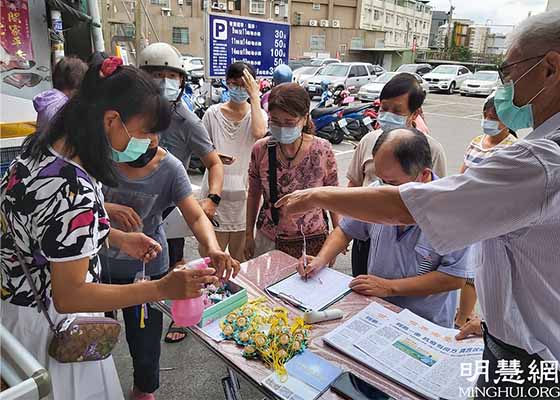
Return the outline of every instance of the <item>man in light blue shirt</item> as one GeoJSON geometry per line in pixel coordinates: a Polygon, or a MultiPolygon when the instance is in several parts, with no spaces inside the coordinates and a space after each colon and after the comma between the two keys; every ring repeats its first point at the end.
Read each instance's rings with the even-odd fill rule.
{"type": "Polygon", "coordinates": [[[520,23],[508,36],[510,43],[504,62],[499,69],[502,84],[496,89],[495,102],[499,118],[510,129],[535,128],[526,138],[498,152],[464,174],[445,178],[425,185],[410,183],[397,188],[359,188],[355,189],[325,188],[295,192],[282,198],[275,206],[285,206],[287,212],[298,213],[316,207],[372,222],[390,224],[418,224],[438,251],[449,251],[481,241],[479,255],[480,263],[475,282],[485,324],[476,319],[464,326],[459,339],[471,334],[484,334],[485,346],[483,358],[488,367],[486,374],[481,374],[477,383],[477,398],[497,397],[495,389],[508,390],[499,397],[519,397],[519,383],[501,379],[502,365],[515,365],[526,396],[531,388],[530,398],[558,398],[558,390],[543,391],[558,386],[558,376],[535,380],[531,373],[537,368],[557,370],[560,357],[560,237],[560,23],[560,9],[535,15],[520,23]]]}
{"type": "MultiPolygon", "coordinates": [[[[457,304],[456,290],[464,286],[466,279],[474,277],[474,267],[470,247],[447,253],[437,252],[431,245],[419,227],[415,225],[395,226],[372,224],[352,219],[345,218],[329,237],[317,257],[311,260],[305,270],[301,264],[298,271],[304,276],[325,265],[345,249],[352,239],[365,240],[371,239],[367,270],[369,274],[356,277],[349,285],[353,290],[364,295],[383,297],[390,302],[413,312],[442,326],[453,327],[453,319],[457,304]]],[[[378,176],[384,184],[396,186],[410,182],[429,182],[437,178],[432,171],[432,160],[429,144],[424,134],[413,128],[404,128],[385,132],[378,139],[373,150],[373,158],[378,176]]]]}

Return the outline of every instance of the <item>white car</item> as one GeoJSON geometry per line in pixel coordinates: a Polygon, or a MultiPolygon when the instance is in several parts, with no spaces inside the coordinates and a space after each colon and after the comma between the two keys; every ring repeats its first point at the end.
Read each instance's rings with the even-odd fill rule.
{"type": "Polygon", "coordinates": [[[429,91],[429,84],[422,77],[415,73],[401,72],[386,72],[380,76],[373,82],[363,86],[360,89],[357,97],[359,101],[369,102],[377,100],[380,96],[381,92],[386,84],[388,82],[395,76],[399,74],[410,74],[414,76],[422,87],[426,96],[429,91]]]}
{"type": "Polygon", "coordinates": [[[293,81],[301,85],[305,85],[303,84],[310,78],[316,75],[323,67],[311,66],[305,66],[307,67],[303,67],[296,69],[293,73],[293,81]]]}
{"type": "Polygon", "coordinates": [[[459,89],[465,80],[472,78],[473,74],[465,67],[460,65],[440,65],[431,72],[422,77],[429,83],[430,90],[439,91],[445,91],[449,94],[453,93],[455,89],[459,89]]]}
{"type": "Polygon", "coordinates": [[[311,61],[310,66],[314,66],[316,67],[323,66],[334,63],[338,63],[342,62],[338,59],[330,58],[316,58],[311,61]]]}
{"type": "Polygon", "coordinates": [[[357,91],[360,87],[369,83],[375,79],[375,72],[372,64],[359,62],[353,62],[349,63],[335,63],[325,66],[324,69],[308,80],[304,86],[308,92],[311,98],[321,95],[323,91],[322,82],[327,80],[329,89],[335,90],[338,89],[347,89],[351,88],[357,91]]]}
{"type": "Polygon", "coordinates": [[[487,96],[491,94],[497,87],[500,81],[499,75],[497,71],[479,71],[474,74],[473,77],[465,81],[462,85],[460,89],[460,94],[464,96],[467,95],[483,95],[487,96]]]}

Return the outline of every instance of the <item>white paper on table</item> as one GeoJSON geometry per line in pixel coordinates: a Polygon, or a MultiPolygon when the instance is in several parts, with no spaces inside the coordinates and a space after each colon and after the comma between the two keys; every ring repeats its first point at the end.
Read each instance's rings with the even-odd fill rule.
{"type": "Polygon", "coordinates": [[[212,339],[217,342],[220,342],[224,340],[224,339],[222,335],[222,331],[220,327],[220,323],[221,319],[218,319],[205,326],[201,328],[202,332],[212,339]]]}
{"type": "Polygon", "coordinates": [[[268,287],[267,291],[273,294],[286,296],[300,304],[304,308],[311,310],[321,310],[338,300],[350,291],[349,284],[353,278],[349,276],[330,268],[324,268],[306,280],[296,273],[283,280],[276,283],[268,287]]]}

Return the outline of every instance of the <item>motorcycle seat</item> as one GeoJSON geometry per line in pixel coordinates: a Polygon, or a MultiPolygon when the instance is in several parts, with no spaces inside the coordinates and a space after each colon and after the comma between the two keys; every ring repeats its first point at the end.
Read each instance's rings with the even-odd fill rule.
{"type": "Polygon", "coordinates": [[[369,104],[364,104],[357,106],[349,107],[345,107],[344,110],[343,115],[351,114],[352,113],[359,112],[369,108],[373,107],[373,104],[371,103],[367,103],[369,104]]]}
{"type": "Polygon", "coordinates": [[[323,108],[316,108],[312,110],[311,111],[311,117],[314,119],[329,114],[335,113],[341,110],[343,108],[341,107],[325,107],[323,108]]]}

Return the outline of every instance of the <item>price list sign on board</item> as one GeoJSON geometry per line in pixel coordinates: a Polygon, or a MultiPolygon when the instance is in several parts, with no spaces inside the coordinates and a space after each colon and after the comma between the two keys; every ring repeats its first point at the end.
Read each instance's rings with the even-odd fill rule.
{"type": "Polygon", "coordinates": [[[271,77],[276,66],[288,63],[290,26],[287,24],[254,19],[209,14],[209,36],[208,40],[209,60],[209,74],[211,78],[224,77],[228,66],[233,62],[243,61],[253,66],[259,77],[271,77]]]}

